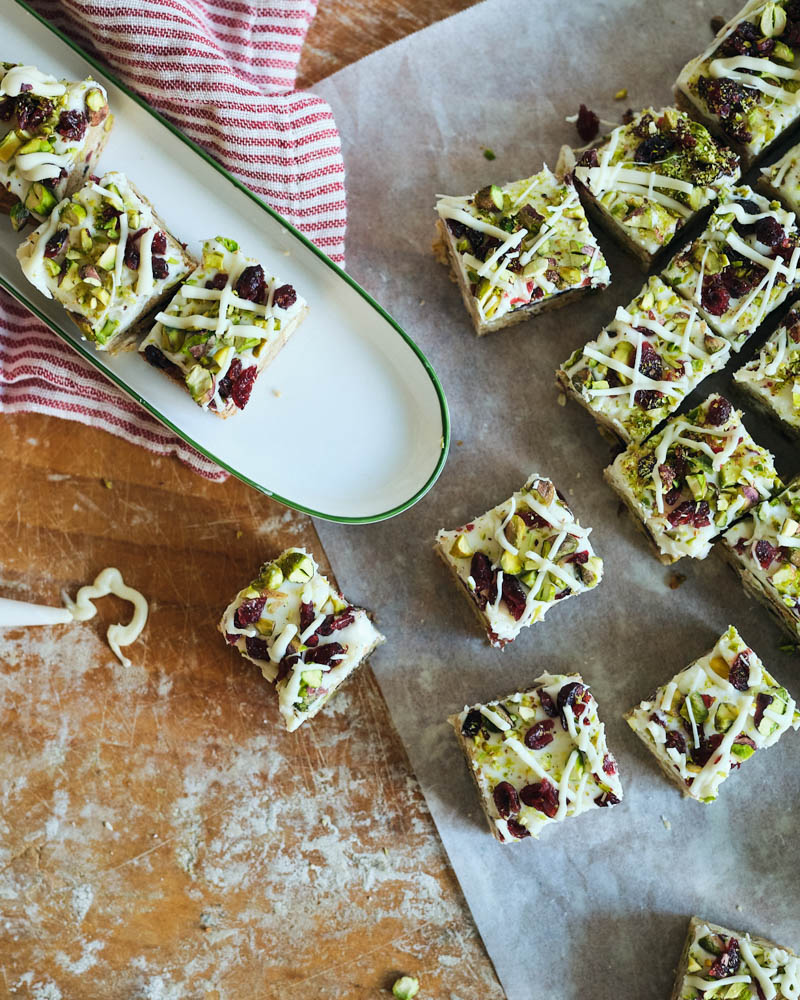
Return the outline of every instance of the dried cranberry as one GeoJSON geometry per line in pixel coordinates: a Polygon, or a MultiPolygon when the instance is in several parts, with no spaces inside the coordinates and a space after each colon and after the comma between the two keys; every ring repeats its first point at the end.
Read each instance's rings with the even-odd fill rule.
{"type": "Polygon", "coordinates": [[[463,735],[474,739],[481,730],[483,722],[483,716],[479,710],[474,709],[469,711],[463,722],[461,729],[463,735]]]}
{"type": "Polygon", "coordinates": [[[740,954],[739,941],[734,937],[729,938],[723,951],[712,964],[708,970],[708,976],[714,979],[722,979],[736,974],[740,961],[740,954]]]}
{"type": "Polygon", "coordinates": [[[555,737],[551,731],[554,727],[554,723],[550,718],[537,723],[528,730],[524,738],[524,742],[526,746],[533,750],[540,749],[552,742],[555,737]]]}
{"type": "Polygon", "coordinates": [[[519,621],[525,611],[526,605],[526,594],[521,584],[517,578],[508,574],[504,574],[502,582],[502,599],[515,621],[519,621]]]}
{"type": "Polygon", "coordinates": [[[594,804],[600,807],[607,807],[619,804],[620,800],[612,791],[607,791],[594,798],[594,804]]]}
{"type": "Polygon", "coordinates": [[[288,309],[295,304],[297,297],[296,292],[292,285],[288,284],[284,284],[275,290],[273,297],[273,304],[281,309],[288,309]]]}
{"type": "Polygon", "coordinates": [[[634,401],[637,406],[646,411],[652,410],[662,406],[665,398],[665,394],[658,390],[646,389],[644,390],[636,390],[634,394],[634,401]]]}
{"type": "Polygon", "coordinates": [[[24,92],[16,98],[16,112],[20,130],[33,131],[45,121],[53,112],[52,102],[46,98],[38,98],[24,92]]]}
{"type": "Polygon", "coordinates": [[[468,234],[468,228],[465,224],[453,219],[447,219],[446,224],[450,232],[457,240],[462,238],[468,234]]]}
{"type": "Polygon", "coordinates": [[[557,707],[549,693],[540,688],[538,694],[542,707],[548,716],[555,717],[558,713],[557,707]]]}
{"type": "Polygon", "coordinates": [[[490,561],[484,553],[476,552],[471,559],[470,574],[475,584],[475,594],[477,602],[481,608],[485,607],[496,575],[492,570],[490,561]]]}
{"type": "Polygon", "coordinates": [[[570,706],[575,717],[579,717],[583,712],[589,697],[586,687],[578,682],[571,682],[560,687],[557,697],[557,705],[560,715],[563,728],[568,729],[565,710],[570,706]]]}
{"type": "Polygon", "coordinates": [[[641,347],[641,353],[639,366],[639,370],[642,374],[651,379],[657,381],[661,379],[663,374],[663,366],[661,358],[657,352],[648,341],[643,341],[641,347]]]}
{"type": "Polygon", "coordinates": [[[740,298],[746,295],[761,283],[767,272],[762,265],[749,261],[738,262],[726,266],[718,276],[731,297],[740,298]]]}
{"type": "Polygon", "coordinates": [[[275,678],[276,682],[282,681],[300,661],[300,654],[294,650],[290,649],[280,661],[277,674],[275,678]]]}
{"type": "Polygon", "coordinates": [[[729,307],[730,301],[730,294],[720,274],[705,275],[701,296],[701,305],[710,315],[717,316],[723,315],[729,307]]]}
{"type": "Polygon", "coordinates": [[[752,22],[746,20],[741,22],[733,32],[724,39],[717,51],[724,56],[746,55],[754,52],[756,46],[755,44],[760,34],[756,25],[752,22]]]}
{"type": "Polygon", "coordinates": [[[74,110],[66,110],[61,112],[57,123],[55,129],[63,138],[78,142],[83,139],[87,128],[87,120],[86,116],[82,111],[74,110]]]}
{"type": "Polygon", "coordinates": [[[676,731],[667,731],[665,745],[666,749],[674,749],[680,754],[685,754],[687,749],[685,740],[682,734],[676,731]]]}
{"type": "Polygon", "coordinates": [[[599,165],[598,153],[596,148],[592,148],[585,151],[577,161],[577,166],[598,167],[599,165]]]}
{"type": "Polygon", "coordinates": [[[337,642],[333,642],[320,645],[314,648],[308,649],[304,654],[304,659],[305,663],[314,663],[322,665],[329,665],[334,658],[340,658],[345,652],[344,646],[337,642]]]}
{"type": "Polygon", "coordinates": [[[218,391],[221,398],[225,400],[230,397],[234,384],[240,374],[242,369],[242,365],[239,358],[234,358],[231,362],[225,374],[219,381],[218,391]]]}
{"type": "Polygon", "coordinates": [[[709,761],[717,750],[723,739],[723,735],[719,733],[715,733],[707,739],[701,735],[700,740],[700,746],[692,749],[690,755],[692,762],[701,767],[705,766],[709,761]]]}
{"type": "Polygon", "coordinates": [[[758,728],[763,718],[764,712],[774,700],[774,697],[765,693],[759,692],[756,698],[756,706],[754,716],[754,723],[757,729],[758,728]]]}
{"type": "Polygon", "coordinates": [[[613,757],[606,753],[603,760],[602,769],[605,774],[610,775],[617,773],[617,764],[613,757]]]}
{"type": "Polygon", "coordinates": [[[55,258],[64,250],[67,244],[69,236],[69,229],[62,229],[55,232],[46,243],[44,252],[44,256],[48,258],[55,258]]]}
{"type": "Polygon", "coordinates": [[[658,134],[648,135],[639,145],[634,154],[634,161],[640,163],[653,163],[664,159],[674,147],[674,141],[669,137],[658,134]]]}
{"type": "Polygon", "coordinates": [[[657,724],[666,729],[666,722],[664,718],[660,712],[653,712],[649,717],[649,721],[655,722],[657,724]]]}
{"type": "Polygon", "coordinates": [[[763,569],[767,569],[779,553],[779,550],[771,545],[766,539],[760,539],[755,543],[754,550],[755,556],[763,569]]]}
{"type": "Polygon", "coordinates": [[[702,500],[697,503],[693,516],[693,525],[697,528],[705,527],[710,525],[710,507],[708,501],[702,500]]]}
{"type": "Polygon", "coordinates": [[[518,793],[512,784],[507,781],[502,781],[493,789],[493,797],[495,805],[499,814],[503,818],[507,818],[518,813],[520,809],[520,801],[518,793]]]}
{"type": "Polygon", "coordinates": [[[205,282],[205,288],[209,289],[220,290],[224,289],[228,280],[228,274],[224,272],[218,272],[210,279],[205,282]]]}
{"type": "Polygon", "coordinates": [[[151,245],[152,254],[162,256],[167,252],[167,240],[165,232],[159,230],[154,234],[151,245]]]}
{"type": "Polygon", "coordinates": [[[178,367],[172,362],[157,348],[151,344],[146,346],[143,352],[147,361],[152,365],[167,372],[179,375],[182,380],[183,375],[178,367]]]}
{"type": "Polygon", "coordinates": [[[328,615],[318,630],[320,635],[327,636],[334,632],[345,628],[355,621],[355,609],[351,607],[346,609],[337,615],[328,615]]]}
{"type": "Polygon", "coordinates": [[[576,125],[577,130],[580,137],[584,142],[590,142],[597,136],[599,129],[599,118],[595,113],[587,108],[585,104],[581,104],[579,110],[576,125]]]}
{"type": "Polygon", "coordinates": [[[266,601],[266,596],[261,596],[245,600],[237,609],[234,616],[234,623],[237,628],[243,628],[260,620],[266,601]]]}
{"type": "Polygon", "coordinates": [[[542,781],[525,786],[520,792],[519,797],[522,803],[543,813],[550,818],[554,818],[557,812],[559,804],[559,791],[547,778],[542,781]]]}
{"type": "Polygon", "coordinates": [[[771,217],[767,217],[758,220],[755,224],[755,234],[758,240],[763,244],[770,247],[776,247],[782,245],[786,239],[786,232],[777,220],[771,217]]]}
{"type": "Polygon", "coordinates": [[[739,654],[731,665],[728,675],[728,679],[737,691],[746,691],[750,686],[750,664],[749,649],[744,652],[739,654]]]}
{"type": "Polygon", "coordinates": [[[518,510],[517,514],[529,528],[541,528],[550,527],[550,522],[533,511],[523,510],[518,510]]]}
{"type": "Polygon", "coordinates": [[[257,366],[253,365],[244,369],[236,380],[231,391],[231,396],[236,406],[240,409],[244,409],[250,397],[258,372],[257,366]]]}
{"type": "Polygon", "coordinates": [[[125,266],[134,271],[138,271],[140,264],[140,255],[139,251],[133,243],[130,237],[126,242],[123,258],[125,266]]]}
{"type": "Polygon", "coordinates": [[[708,407],[706,415],[706,423],[713,426],[722,426],[729,420],[732,412],[732,407],[730,403],[726,398],[719,396],[714,399],[708,407]]]}
{"type": "Polygon", "coordinates": [[[265,661],[269,659],[269,650],[266,640],[260,637],[254,636],[246,636],[245,641],[247,655],[255,659],[265,661]]]}
{"type": "Polygon", "coordinates": [[[508,819],[506,824],[509,833],[516,839],[523,839],[532,836],[530,832],[524,825],[513,819],[508,819]]]}
{"type": "Polygon", "coordinates": [[[169,268],[166,260],[162,257],[153,256],[151,261],[152,277],[158,280],[165,279],[169,276],[169,268]]]}
{"type": "Polygon", "coordinates": [[[235,292],[241,298],[250,301],[257,302],[263,299],[266,287],[263,268],[259,265],[252,265],[247,267],[240,273],[235,285],[235,292]]]}
{"type": "Polygon", "coordinates": [[[687,500],[682,503],[671,511],[667,516],[670,523],[673,527],[683,524],[689,524],[693,523],[695,510],[695,502],[687,500]]]}
{"type": "Polygon", "coordinates": [[[313,602],[309,602],[301,601],[300,610],[300,631],[303,632],[312,624],[315,618],[315,612],[313,602]]]}
{"type": "Polygon", "coordinates": [[[720,116],[722,129],[730,136],[743,142],[748,142],[752,137],[743,114],[761,99],[758,91],[743,86],[735,81],[728,78],[711,79],[702,75],[698,80],[698,92],[712,113],[720,116]]]}

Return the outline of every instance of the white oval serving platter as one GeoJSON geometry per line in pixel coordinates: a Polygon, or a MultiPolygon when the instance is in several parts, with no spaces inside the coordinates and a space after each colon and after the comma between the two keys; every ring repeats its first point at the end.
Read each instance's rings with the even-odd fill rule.
{"type": "Polygon", "coordinates": [[[62,309],[26,283],[14,254],[23,237],[13,232],[9,220],[0,218],[0,284],[110,380],[191,445],[242,480],[287,505],[325,519],[356,523],[378,521],[398,514],[420,499],[436,481],[447,456],[450,432],[447,404],[439,379],[423,354],[401,328],[360,286],[309,241],[85,53],[19,1],[3,4],[0,21],[4,60],[32,64],[57,77],[80,79],[91,74],[107,88],[116,124],[96,172],[121,169],[153,203],[173,233],[196,255],[203,239],[220,234],[237,240],[247,254],[264,262],[281,280],[291,282],[309,303],[310,313],[274,363],[262,374],[246,410],[224,421],[200,409],[182,388],[153,369],[134,352],[111,357],[96,351],[72,326],[62,309]]]}

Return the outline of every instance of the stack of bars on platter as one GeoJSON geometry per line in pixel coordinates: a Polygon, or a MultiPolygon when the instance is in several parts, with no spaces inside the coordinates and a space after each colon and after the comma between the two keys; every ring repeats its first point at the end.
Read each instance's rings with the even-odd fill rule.
{"type": "Polygon", "coordinates": [[[242,410],[249,401],[256,380],[301,323],[308,308],[291,284],[281,283],[262,263],[245,255],[235,240],[223,235],[204,241],[199,262],[173,234],[150,202],[123,173],[115,170],[98,177],[96,168],[113,126],[106,90],[92,79],[77,82],[57,79],[30,66],[0,63],[0,121],[6,130],[0,141],[0,205],[17,233],[35,224],[16,253],[23,272],[34,288],[63,307],[82,335],[100,351],[114,352],[138,348],[142,358],[180,384],[199,407],[223,419],[242,410]]]}

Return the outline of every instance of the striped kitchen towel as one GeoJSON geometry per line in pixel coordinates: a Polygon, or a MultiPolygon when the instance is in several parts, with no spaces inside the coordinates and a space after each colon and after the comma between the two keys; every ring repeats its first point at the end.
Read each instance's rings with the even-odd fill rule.
{"type": "MultiPolygon", "coordinates": [[[[109,0],[29,0],[33,8],[110,67],[112,71],[339,263],[343,265],[346,216],[344,174],[339,137],[329,106],[323,100],[294,90],[297,66],[305,35],[316,9],[316,0],[129,0],[120,4],[109,0]]],[[[161,455],[174,454],[204,477],[220,481],[228,475],[155,421],[6,294],[0,291],[0,412],[43,412],[100,427],[161,455]]]]}

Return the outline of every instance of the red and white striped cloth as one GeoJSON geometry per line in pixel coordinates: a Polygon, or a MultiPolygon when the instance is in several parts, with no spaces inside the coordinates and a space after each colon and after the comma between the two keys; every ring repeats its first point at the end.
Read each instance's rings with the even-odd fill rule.
{"type": "MultiPolygon", "coordinates": [[[[316,10],[316,0],[128,0],[121,4],[105,0],[29,0],[38,12],[107,64],[125,82],[325,251],[335,261],[343,265],[346,216],[344,173],[339,137],[329,105],[319,98],[294,91],[296,70],[306,32],[316,10]]],[[[222,481],[227,474],[156,422],[5,293],[0,292],[0,412],[43,412],[97,426],[161,455],[174,454],[206,478],[222,481]]]]}

